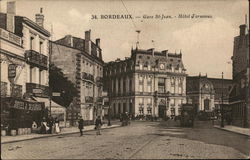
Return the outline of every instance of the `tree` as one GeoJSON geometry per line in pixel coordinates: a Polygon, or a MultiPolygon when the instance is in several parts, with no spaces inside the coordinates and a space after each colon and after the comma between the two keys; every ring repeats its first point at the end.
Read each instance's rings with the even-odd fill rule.
{"type": "Polygon", "coordinates": [[[57,92],[61,93],[61,96],[57,97],[52,97],[52,100],[59,104],[59,105],[63,106],[67,108],[70,104],[72,102],[73,98],[77,96],[77,90],[73,83],[66,77],[65,76],[60,68],[57,67],[53,64],[50,65],[49,77],[49,81],[50,91],[53,92],[57,92]]]}

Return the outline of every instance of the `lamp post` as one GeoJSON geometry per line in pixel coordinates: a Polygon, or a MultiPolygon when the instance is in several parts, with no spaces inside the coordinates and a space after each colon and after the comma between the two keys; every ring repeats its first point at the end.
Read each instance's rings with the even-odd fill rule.
{"type": "Polygon", "coordinates": [[[110,114],[111,110],[110,105],[109,103],[108,114],[108,126],[111,126],[111,122],[110,117],[111,119],[110,115],[111,116],[110,114]]]}
{"type": "Polygon", "coordinates": [[[224,116],[223,103],[223,95],[224,83],[223,74],[224,74],[222,71],[222,89],[221,102],[221,110],[220,108],[221,112],[221,126],[223,129],[224,125],[224,116]]]}

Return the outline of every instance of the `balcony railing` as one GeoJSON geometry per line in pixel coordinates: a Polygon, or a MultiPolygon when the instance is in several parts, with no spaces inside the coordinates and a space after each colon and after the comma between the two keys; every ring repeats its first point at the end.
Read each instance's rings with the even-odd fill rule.
{"type": "Polygon", "coordinates": [[[83,72],[82,75],[82,79],[93,81],[94,81],[94,76],[85,72],[83,72]]]}
{"type": "Polygon", "coordinates": [[[27,62],[28,63],[32,65],[34,65],[38,67],[43,69],[47,69],[48,59],[48,57],[33,50],[27,50],[25,53],[25,58],[27,62]]]}
{"type": "Polygon", "coordinates": [[[97,97],[97,102],[103,102],[103,97],[97,97]]]}
{"type": "Polygon", "coordinates": [[[35,96],[40,97],[49,97],[49,87],[44,85],[40,85],[35,83],[26,83],[26,92],[29,93],[30,93],[35,96]]]}
{"type": "Polygon", "coordinates": [[[85,103],[93,103],[93,97],[89,96],[86,96],[85,99],[85,103]]]}
{"type": "Polygon", "coordinates": [[[1,28],[0,29],[0,37],[5,39],[11,42],[20,46],[21,46],[22,42],[21,44],[21,37],[18,36],[8,31],[1,28]]]}

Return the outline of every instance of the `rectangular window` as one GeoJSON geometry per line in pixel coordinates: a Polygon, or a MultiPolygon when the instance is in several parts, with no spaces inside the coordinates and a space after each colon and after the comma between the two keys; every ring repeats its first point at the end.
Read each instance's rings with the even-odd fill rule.
{"type": "Polygon", "coordinates": [[[129,83],[129,92],[132,92],[132,80],[130,78],[129,83]]]}
{"type": "Polygon", "coordinates": [[[152,99],[150,98],[148,98],[148,105],[152,105],[152,99]]]}
{"type": "Polygon", "coordinates": [[[123,79],[123,92],[126,93],[126,79],[123,79]]]}
{"type": "Polygon", "coordinates": [[[143,92],[143,85],[140,84],[139,87],[139,92],[143,92]]]}
{"type": "Polygon", "coordinates": [[[152,88],[151,85],[148,85],[147,88],[148,92],[152,92],[152,88]]]}
{"type": "Polygon", "coordinates": [[[44,42],[42,41],[40,41],[39,48],[39,53],[44,54],[44,42]]]}
{"type": "Polygon", "coordinates": [[[139,98],[139,105],[143,105],[143,98],[139,98]]]}
{"type": "Polygon", "coordinates": [[[39,69],[39,83],[41,86],[42,82],[42,70],[39,69]]]}
{"type": "Polygon", "coordinates": [[[30,83],[32,83],[32,67],[30,67],[30,83]]]}
{"type": "Polygon", "coordinates": [[[141,64],[139,64],[139,69],[142,70],[143,69],[143,65],[141,64]]]}
{"type": "Polygon", "coordinates": [[[33,50],[34,48],[34,37],[30,37],[30,50],[33,50]]]}
{"type": "Polygon", "coordinates": [[[150,114],[148,115],[152,114],[152,109],[153,108],[149,107],[147,109],[147,114],[150,114]]]}
{"type": "Polygon", "coordinates": [[[140,114],[144,114],[144,108],[143,107],[139,107],[139,112],[140,114]]]}
{"type": "Polygon", "coordinates": [[[171,108],[171,116],[175,116],[175,108],[171,108]]]}

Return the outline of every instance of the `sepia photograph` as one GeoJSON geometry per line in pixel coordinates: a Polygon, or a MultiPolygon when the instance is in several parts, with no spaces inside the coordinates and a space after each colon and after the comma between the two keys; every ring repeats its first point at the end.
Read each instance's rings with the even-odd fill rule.
{"type": "Polygon", "coordinates": [[[250,159],[250,63],[249,40],[249,0],[86,0],[0,0],[0,77],[1,85],[0,89],[1,119],[1,159],[163,159],[250,159]]]}

